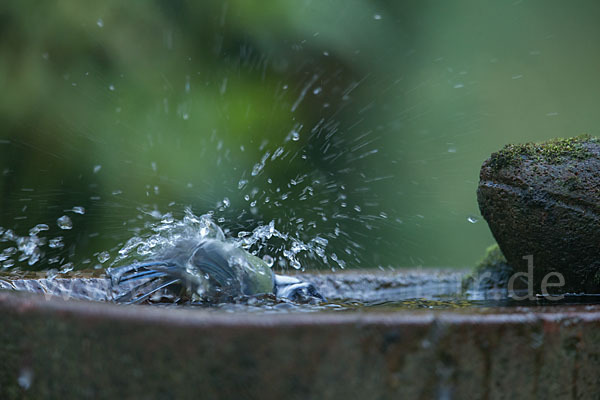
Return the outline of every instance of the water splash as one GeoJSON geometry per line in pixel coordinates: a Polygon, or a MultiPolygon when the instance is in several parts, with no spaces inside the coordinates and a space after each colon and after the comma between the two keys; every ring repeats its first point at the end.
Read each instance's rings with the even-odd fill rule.
{"type": "MultiPolygon", "coordinates": [[[[117,258],[110,265],[119,265],[153,257],[165,249],[173,246],[181,239],[195,240],[199,242],[205,239],[215,239],[229,242],[255,255],[262,256],[269,267],[277,265],[284,270],[287,265],[299,270],[305,270],[306,266],[301,262],[301,258],[319,258],[325,262],[328,260],[327,251],[328,240],[318,236],[306,242],[282,232],[276,228],[275,221],[257,227],[252,231],[241,231],[237,233],[237,237],[233,237],[229,231],[225,232],[215,221],[212,213],[197,216],[190,209],[186,207],[183,218],[177,220],[169,213],[162,215],[158,212],[153,213],[154,218],[158,217],[159,221],[149,224],[147,233],[133,236],[125,244],[118,252],[117,258]]],[[[342,268],[343,264],[333,253],[331,259],[335,260],[342,268]]]]}
{"type": "Polygon", "coordinates": [[[184,217],[180,220],[175,219],[170,213],[162,215],[157,211],[151,213],[153,217],[160,217],[160,222],[149,224],[149,233],[140,235],[135,235],[127,241],[123,247],[119,250],[117,256],[111,265],[115,265],[121,263],[125,260],[129,261],[141,257],[145,258],[151,257],[166,248],[172,246],[181,239],[186,239],[195,240],[199,242],[207,238],[221,240],[225,240],[225,235],[222,230],[217,224],[213,222],[211,215],[207,214],[198,217],[190,210],[186,208],[184,217]]]}
{"type": "MultiPolygon", "coordinates": [[[[240,175],[224,187],[217,200],[201,207],[209,213],[198,217],[188,209],[180,220],[157,210],[165,205],[162,186],[146,184],[146,197],[155,197],[159,202],[141,205],[154,210],[139,210],[141,214],[120,221],[108,235],[114,242],[102,248],[93,248],[92,256],[74,251],[82,236],[82,226],[73,227],[72,214],[64,215],[56,221],[61,231],[49,235],[38,248],[47,244],[48,250],[61,251],[60,257],[53,254],[44,259],[44,252],[32,251],[25,244],[17,259],[35,263],[41,261],[58,265],[73,261],[77,269],[86,268],[97,259],[100,267],[110,259],[114,264],[128,257],[151,257],[159,247],[173,244],[175,236],[201,239],[199,224],[209,231],[214,230],[210,223],[216,225],[223,238],[259,257],[272,257],[268,264],[281,269],[291,268],[302,270],[324,267],[332,270],[361,266],[370,254],[387,242],[384,236],[374,234],[375,230],[401,223],[392,209],[383,210],[376,187],[378,181],[394,177],[372,175],[359,169],[361,160],[380,151],[377,142],[379,134],[370,129],[351,140],[342,132],[355,127],[344,127],[335,116],[324,115],[319,121],[311,125],[299,118],[294,120],[277,141],[271,138],[239,145],[241,152],[248,151],[255,142],[259,152],[254,160],[240,169],[240,175]],[[373,239],[369,244],[363,239],[368,237],[373,239]]],[[[330,89],[314,73],[302,86],[293,108],[298,108],[307,94],[327,95],[330,89]]],[[[227,162],[227,154],[232,151],[214,130],[212,140],[227,162]]],[[[94,203],[87,210],[79,205],[64,212],[76,214],[86,214],[86,218],[94,218],[94,203]]],[[[363,78],[347,87],[343,93],[346,98],[362,83],[363,78]]],[[[17,261],[11,253],[2,261],[7,269],[17,261]]],[[[149,165],[153,173],[159,173],[158,162],[153,160],[149,165]]],[[[187,187],[205,191],[207,187],[187,183],[187,187]]],[[[182,207],[178,204],[171,211],[179,217],[182,207]]],[[[96,164],[92,171],[95,175],[101,171],[102,165],[96,164]]],[[[111,204],[123,204],[128,199],[124,196],[111,204]]],[[[122,189],[114,189],[113,196],[123,194],[122,189]]],[[[194,200],[186,200],[188,204],[199,204],[194,200]]],[[[93,232],[86,235],[91,238],[99,232],[93,232]]],[[[94,196],[92,200],[99,201],[102,197],[94,196]]],[[[376,266],[372,259],[367,266],[376,266]]],[[[112,83],[108,89],[117,90],[112,83]]]]}
{"type": "Polygon", "coordinates": [[[39,233],[47,229],[47,225],[40,224],[30,230],[29,236],[19,236],[9,229],[3,232],[2,236],[0,236],[0,242],[5,242],[12,243],[15,245],[4,248],[0,254],[0,260],[3,268],[9,268],[15,266],[15,257],[19,263],[26,263],[31,266],[37,263],[43,255],[41,248],[47,242],[46,238],[37,236],[39,233]]]}

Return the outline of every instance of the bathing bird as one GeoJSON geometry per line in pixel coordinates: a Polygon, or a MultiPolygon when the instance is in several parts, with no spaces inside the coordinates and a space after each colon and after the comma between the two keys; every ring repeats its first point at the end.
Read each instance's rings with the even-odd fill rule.
{"type": "Polygon", "coordinates": [[[141,303],[163,289],[184,294],[193,301],[216,302],[228,302],[240,296],[250,296],[262,294],[271,294],[297,302],[317,302],[325,300],[313,284],[293,277],[274,274],[265,261],[226,241],[210,238],[205,238],[199,241],[195,239],[181,239],[157,252],[152,260],[134,263],[129,265],[108,269],[107,273],[114,287],[119,288],[115,301],[125,303],[141,303]]]}

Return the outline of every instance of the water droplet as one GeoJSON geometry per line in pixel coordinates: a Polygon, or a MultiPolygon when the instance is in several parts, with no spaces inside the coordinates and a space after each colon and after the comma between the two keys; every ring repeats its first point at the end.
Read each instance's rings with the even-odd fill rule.
{"type": "Polygon", "coordinates": [[[71,219],[67,216],[65,215],[57,219],[57,224],[60,228],[64,230],[68,230],[72,229],[73,225],[71,219]]]}
{"type": "Polygon", "coordinates": [[[102,166],[100,165],[95,165],[93,168],[93,173],[97,173],[101,170],[102,166]]]}
{"type": "Polygon", "coordinates": [[[282,147],[280,147],[274,151],[272,156],[271,159],[271,160],[275,160],[276,159],[283,154],[284,150],[284,148],[282,147]]]}
{"type": "Polygon", "coordinates": [[[226,197],[225,197],[222,202],[223,203],[223,207],[228,208],[230,205],[231,204],[229,199],[226,197]]]}
{"type": "Polygon", "coordinates": [[[291,133],[291,137],[293,141],[299,141],[300,137],[300,134],[296,131],[292,131],[291,133]]]}
{"type": "Polygon", "coordinates": [[[64,247],[63,241],[62,243],[63,237],[58,236],[60,237],[53,238],[49,240],[49,242],[48,246],[51,248],[60,248],[64,247]]]}
{"type": "Polygon", "coordinates": [[[253,176],[257,176],[263,169],[265,165],[263,164],[265,163],[256,163],[253,168],[251,175],[253,176]]]}
{"type": "Polygon", "coordinates": [[[447,151],[449,152],[447,153],[456,153],[457,151],[458,150],[454,147],[449,147],[447,151]]]}
{"type": "Polygon", "coordinates": [[[111,91],[115,91],[115,86],[112,84],[109,85],[109,90],[111,91]]]}
{"type": "Polygon", "coordinates": [[[321,93],[322,92],[322,88],[320,87],[318,87],[313,90],[313,94],[317,95],[321,93]]]}
{"type": "Polygon", "coordinates": [[[473,224],[477,223],[479,221],[478,217],[477,217],[473,215],[469,215],[467,218],[467,221],[473,224]]]}
{"type": "MultiPolygon", "coordinates": [[[[29,249],[24,252],[24,255],[29,255],[28,265],[32,266],[38,262],[42,256],[41,251],[37,246],[36,243],[32,243],[29,249]]],[[[22,256],[21,255],[20,260],[22,256]]]]}
{"type": "Polygon", "coordinates": [[[29,230],[29,235],[36,235],[40,232],[43,231],[47,231],[49,230],[49,226],[46,224],[39,224],[29,230]]]}
{"type": "Polygon", "coordinates": [[[458,89],[463,88],[464,86],[464,84],[460,83],[458,83],[454,85],[453,88],[458,89]]]}
{"type": "Polygon", "coordinates": [[[64,264],[61,268],[60,273],[63,274],[73,271],[74,267],[74,264],[72,263],[66,263],[68,264],[64,264]]]}
{"type": "Polygon", "coordinates": [[[272,267],[274,263],[274,258],[269,255],[264,255],[262,259],[267,265],[270,269],[272,267]]]}
{"type": "Polygon", "coordinates": [[[72,208],[72,212],[76,213],[77,214],[84,215],[85,213],[85,208],[81,206],[76,206],[72,208]]]}
{"type": "Polygon", "coordinates": [[[102,18],[98,18],[97,22],[96,23],[98,27],[102,28],[104,27],[104,23],[102,18]]]}
{"type": "Polygon", "coordinates": [[[238,189],[241,189],[245,187],[248,182],[247,180],[241,179],[238,183],[238,189]]]}
{"type": "Polygon", "coordinates": [[[102,264],[110,259],[110,254],[106,251],[102,251],[104,252],[99,253],[97,257],[98,261],[102,264]]]}
{"type": "Polygon", "coordinates": [[[326,247],[328,244],[328,240],[324,238],[318,237],[318,236],[313,239],[313,240],[315,243],[323,247],[326,247]]]}
{"type": "Polygon", "coordinates": [[[52,280],[58,276],[59,272],[57,269],[50,269],[46,271],[46,278],[50,280],[52,280]]]}
{"type": "Polygon", "coordinates": [[[33,377],[34,377],[33,371],[29,368],[25,367],[27,368],[22,368],[19,373],[18,380],[18,382],[19,386],[26,390],[30,388],[33,381],[33,377]]]}
{"type": "Polygon", "coordinates": [[[373,19],[377,20],[381,20],[382,18],[383,17],[379,14],[374,14],[373,17],[373,19]]]}

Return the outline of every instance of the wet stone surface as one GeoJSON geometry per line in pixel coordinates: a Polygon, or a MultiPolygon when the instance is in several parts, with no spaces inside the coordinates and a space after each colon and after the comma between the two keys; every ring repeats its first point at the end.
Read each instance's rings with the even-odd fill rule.
{"type": "Polygon", "coordinates": [[[481,169],[478,196],[479,207],[509,264],[517,271],[528,272],[528,262],[524,257],[533,256],[533,286],[538,294],[543,280],[548,274],[559,272],[564,278],[564,285],[558,290],[564,292],[600,293],[600,262],[597,249],[600,242],[600,176],[600,142],[595,138],[582,136],[570,139],[558,139],[538,144],[508,145],[485,161],[481,169]]]}

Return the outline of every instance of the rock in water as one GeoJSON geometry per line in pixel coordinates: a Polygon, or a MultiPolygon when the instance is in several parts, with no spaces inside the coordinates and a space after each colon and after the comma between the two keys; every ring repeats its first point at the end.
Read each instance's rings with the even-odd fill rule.
{"type": "MultiPolygon", "coordinates": [[[[508,145],[485,161],[482,167],[477,195],[480,209],[509,264],[517,271],[528,272],[526,256],[533,255],[533,288],[539,294],[543,278],[553,271],[564,275],[564,286],[557,291],[573,292],[600,293],[600,196],[600,140],[584,135],[568,139],[556,139],[536,144],[508,145]]],[[[551,284],[558,283],[557,275],[548,278],[551,284]]]]}

